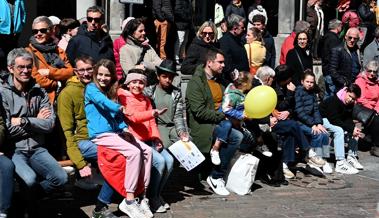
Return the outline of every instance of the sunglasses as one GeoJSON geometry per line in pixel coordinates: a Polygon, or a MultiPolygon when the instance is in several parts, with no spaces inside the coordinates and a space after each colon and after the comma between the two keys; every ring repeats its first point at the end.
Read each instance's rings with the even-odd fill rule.
{"type": "Polygon", "coordinates": [[[99,22],[103,19],[100,17],[95,18],[93,17],[87,17],[87,22],[91,23],[93,21],[96,23],[101,23],[99,22]]]}
{"type": "Polygon", "coordinates": [[[347,36],[348,40],[350,40],[354,39],[354,41],[356,41],[360,39],[357,37],[347,36]]]}
{"type": "Polygon", "coordinates": [[[204,37],[206,37],[208,35],[210,37],[214,37],[215,33],[214,35],[214,32],[203,32],[200,34],[204,37]]]}
{"type": "Polygon", "coordinates": [[[39,29],[32,29],[32,34],[35,35],[39,33],[39,32],[43,34],[46,34],[48,32],[48,28],[43,28],[39,29]]]}

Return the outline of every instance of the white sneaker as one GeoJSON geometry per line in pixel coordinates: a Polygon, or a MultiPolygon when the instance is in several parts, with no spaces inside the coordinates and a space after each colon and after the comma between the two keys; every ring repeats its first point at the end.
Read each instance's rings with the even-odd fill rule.
{"type": "Polygon", "coordinates": [[[219,154],[219,151],[218,151],[211,149],[210,154],[212,163],[215,165],[220,165],[221,162],[219,154]]]}
{"type": "Polygon", "coordinates": [[[65,172],[69,175],[73,175],[75,172],[75,168],[71,166],[66,166],[62,167],[65,172]]]}
{"type": "Polygon", "coordinates": [[[151,198],[150,205],[151,210],[155,213],[165,213],[167,211],[163,205],[162,206],[161,202],[159,198],[151,198]]]}
{"type": "Polygon", "coordinates": [[[340,160],[338,161],[337,161],[335,169],[336,172],[344,174],[357,174],[359,171],[353,167],[345,160],[340,160]]]}
{"type": "Polygon", "coordinates": [[[7,218],[7,214],[3,213],[0,213],[0,218],[7,218]]]}
{"type": "Polygon", "coordinates": [[[159,197],[161,204],[162,206],[163,204],[163,207],[167,210],[171,209],[170,208],[170,205],[166,202],[164,200],[161,195],[160,197],[159,195],[159,197]]]}
{"type": "Polygon", "coordinates": [[[364,167],[360,164],[355,156],[349,155],[347,158],[347,162],[353,167],[356,169],[361,170],[363,170],[364,167]]]}
{"type": "Polygon", "coordinates": [[[138,203],[136,199],[132,204],[128,205],[126,202],[126,199],[124,199],[119,205],[119,209],[131,218],[146,218],[144,214],[140,208],[140,205],[139,207],[138,203]]]}
{"type": "Polygon", "coordinates": [[[208,176],[207,181],[208,184],[215,193],[219,195],[226,196],[230,194],[230,193],[225,187],[225,181],[221,178],[218,179],[214,179],[210,176],[208,176]]]}
{"type": "Polygon", "coordinates": [[[329,174],[333,173],[333,170],[331,165],[329,165],[331,164],[327,162],[323,165],[322,169],[324,173],[329,174]]]}
{"type": "Polygon", "coordinates": [[[149,202],[150,201],[146,198],[144,198],[140,203],[140,208],[145,216],[148,218],[153,218],[154,216],[150,209],[149,202]]]}

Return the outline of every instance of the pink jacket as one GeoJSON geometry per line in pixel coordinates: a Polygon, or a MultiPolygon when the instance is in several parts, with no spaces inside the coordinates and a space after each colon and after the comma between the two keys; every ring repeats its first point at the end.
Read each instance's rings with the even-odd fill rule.
{"type": "Polygon", "coordinates": [[[355,82],[361,89],[361,97],[356,101],[361,104],[368,108],[373,109],[379,112],[379,82],[373,82],[369,80],[366,76],[361,73],[362,74],[359,74],[355,82]]]}
{"type": "Polygon", "coordinates": [[[294,32],[292,32],[284,41],[281,48],[280,59],[280,64],[285,64],[286,62],[286,58],[288,51],[294,48],[294,39],[295,41],[296,33],[294,32]]]}
{"type": "Polygon", "coordinates": [[[121,47],[125,45],[126,43],[126,42],[122,36],[120,36],[114,40],[113,45],[113,50],[115,59],[116,71],[118,79],[118,80],[122,78],[123,77],[123,73],[120,62],[120,51],[121,47]]]}
{"type": "Polygon", "coordinates": [[[151,102],[149,98],[142,94],[138,95],[135,95],[128,91],[120,88],[117,93],[119,101],[121,105],[125,106],[126,110],[125,121],[129,126],[128,130],[139,140],[144,141],[152,140],[156,138],[160,139],[160,135],[155,119],[153,115],[153,110],[151,102]]]}

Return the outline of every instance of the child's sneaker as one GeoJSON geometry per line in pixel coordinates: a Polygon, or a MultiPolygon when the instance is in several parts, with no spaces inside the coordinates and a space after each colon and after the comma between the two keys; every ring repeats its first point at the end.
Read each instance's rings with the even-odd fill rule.
{"type": "Polygon", "coordinates": [[[210,154],[212,163],[215,165],[220,165],[221,163],[220,157],[219,155],[219,151],[212,149],[211,148],[210,154]]]}
{"type": "Polygon", "coordinates": [[[126,199],[124,199],[119,205],[119,209],[126,214],[131,218],[146,218],[146,217],[142,211],[137,201],[138,200],[133,200],[135,201],[131,204],[127,204],[126,201],[126,199]]]}

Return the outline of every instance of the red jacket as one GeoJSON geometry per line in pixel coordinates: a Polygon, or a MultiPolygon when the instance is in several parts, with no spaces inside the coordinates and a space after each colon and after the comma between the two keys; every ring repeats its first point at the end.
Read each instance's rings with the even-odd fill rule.
{"type": "Polygon", "coordinates": [[[128,91],[123,89],[119,89],[117,93],[119,100],[121,105],[125,106],[126,110],[125,121],[129,126],[128,130],[138,139],[142,141],[147,141],[152,140],[156,138],[160,139],[159,131],[153,115],[153,110],[151,102],[149,98],[142,94],[138,95],[135,95],[128,91]]]}
{"type": "Polygon", "coordinates": [[[357,77],[356,81],[355,82],[361,89],[361,97],[356,101],[359,103],[368,108],[373,109],[379,112],[379,82],[373,82],[369,80],[366,76],[361,73],[357,77]]]}
{"type": "Polygon", "coordinates": [[[113,50],[115,59],[116,71],[118,79],[118,80],[122,78],[123,76],[123,71],[120,62],[120,51],[121,47],[125,45],[126,43],[126,42],[122,36],[120,36],[114,40],[113,45],[113,50]]]}
{"type": "MultiPolygon", "coordinates": [[[[126,160],[126,159],[122,154],[115,150],[99,145],[98,144],[97,150],[98,148],[98,164],[101,172],[103,176],[110,186],[114,188],[118,193],[124,197],[126,197],[126,192],[124,184],[125,178],[126,160]]],[[[137,188],[134,194],[138,195],[144,192],[144,182],[142,178],[138,183],[137,188]]]]}
{"type": "Polygon", "coordinates": [[[288,51],[294,48],[294,42],[296,35],[295,31],[294,33],[293,31],[284,41],[281,48],[280,61],[280,63],[281,65],[286,63],[286,58],[288,51]]]}

